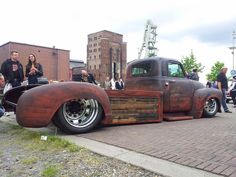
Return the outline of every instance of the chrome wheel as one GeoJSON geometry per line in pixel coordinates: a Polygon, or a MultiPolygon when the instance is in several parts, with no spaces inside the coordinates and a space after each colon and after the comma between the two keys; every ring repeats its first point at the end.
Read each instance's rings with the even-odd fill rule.
{"type": "Polygon", "coordinates": [[[215,98],[211,98],[207,100],[205,105],[204,108],[204,116],[208,117],[212,117],[215,116],[215,115],[218,111],[218,104],[216,99],[215,98]]]}
{"type": "Polygon", "coordinates": [[[97,101],[93,99],[77,99],[75,100],[71,100],[63,104],[62,108],[62,112],[66,122],[72,126],[73,127],[78,128],[82,128],[90,126],[96,119],[98,115],[99,111],[99,106],[97,101]]]}

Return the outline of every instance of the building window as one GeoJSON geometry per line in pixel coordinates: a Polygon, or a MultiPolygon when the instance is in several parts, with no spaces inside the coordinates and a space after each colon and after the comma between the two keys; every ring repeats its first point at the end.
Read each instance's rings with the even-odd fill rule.
{"type": "Polygon", "coordinates": [[[96,65],[94,65],[94,69],[96,70],[96,65]]]}
{"type": "Polygon", "coordinates": [[[90,61],[92,57],[90,55],[90,61]]]}
{"type": "Polygon", "coordinates": [[[94,37],[94,40],[97,40],[97,37],[94,37]]]}
{"type": "Polygon", "coordinates": [[[92,46],[96,47],[97,45],[97,43],[93,43],[95,44],[92,46]]]}
{"type": "Polygon", "coordinates": [[[101,59],[101,54],[99,54],[99,59],[101,59]]]}
{"type": "Polygon", "coordinates": [[[91,64],[89,67],[91,71],[91,64]]]}
{"type": "Polygon", "coordinates": [[[98,51],[101,51],[101,48],[98,48],[98,51]]]}
{"type": "Polygon", "coordinates": [[[97,52],[97,49],[94,49],[93,52],[97,52]]]}
{"type": "Polygon", "coordinates": [[[96,55],[94,55],[94,59],[96,59],[96,55]]]}
{"type": "Polygon", "coordinates": [[[101,64],[99,64],[99,69],[101,69],[101,64]]]}

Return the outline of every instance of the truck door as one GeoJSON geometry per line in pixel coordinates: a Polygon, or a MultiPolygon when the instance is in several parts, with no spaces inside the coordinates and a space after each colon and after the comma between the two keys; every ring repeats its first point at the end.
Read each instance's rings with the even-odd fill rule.
{"type": "Polygon", "coordinates": [[[193,84],[190,79],[185,78],[185,76],[184,71],[182,66],[179,62],[173,61],[168,61],[167,66],[167,75],[165,82],[166,89],[164,94],[166,98],[163,99],[169,102],[169,112],[173,112],[186,111],[190,110],[192,106],[193,90],[193,84]]]}

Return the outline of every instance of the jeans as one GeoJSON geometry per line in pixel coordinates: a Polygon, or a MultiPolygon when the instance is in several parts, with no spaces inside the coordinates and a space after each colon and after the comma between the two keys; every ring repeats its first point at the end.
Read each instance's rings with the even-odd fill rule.
{"type": "Polygon", "coordinates": [[[222,100],[222,106],[224,110],[224,111],[228,111],[228,108],[226,104],[226,89],[222,88],[222,95],[223,93],[222,100]]]}
{"type": "Polygon", "coordinates": [[[4,115],[5,111],[5,110],[1,105],[0,108],[0,117],[2,117],[4,115]]]}

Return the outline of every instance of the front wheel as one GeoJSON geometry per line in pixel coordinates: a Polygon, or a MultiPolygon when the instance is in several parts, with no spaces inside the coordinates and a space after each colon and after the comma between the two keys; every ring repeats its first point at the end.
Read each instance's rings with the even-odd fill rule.
{"type": "Polygon", "coordinates": [[[75,99],[66,102],[60,107],[55,116],[53,120],[54,124],[63,131],[67,133],[72,133],[74,134],[87,132],[95,128],[99,123],[102,118],[103,114],[102,108],[98,101],[94,99],[75,99]]]}
{"type": "Polygon", "coordinates": [[[218,103],[216,99],[217,98],[211,98],[207,100],[205,105],[204,108],[203,113],[203,117],[214,117],[218,111],[219,107],[218,103]]]}

